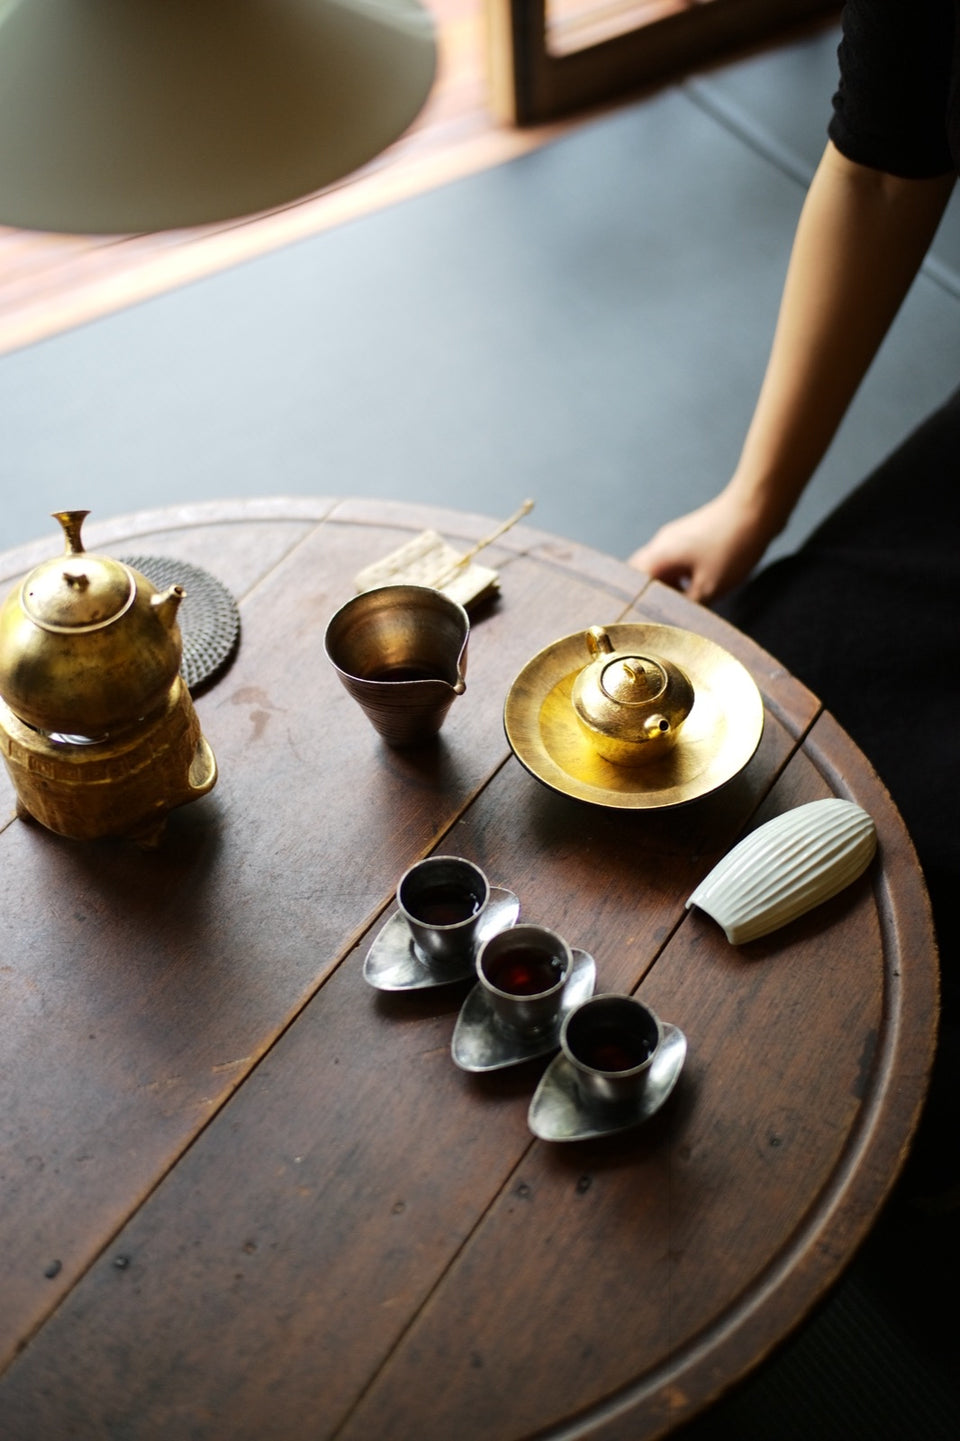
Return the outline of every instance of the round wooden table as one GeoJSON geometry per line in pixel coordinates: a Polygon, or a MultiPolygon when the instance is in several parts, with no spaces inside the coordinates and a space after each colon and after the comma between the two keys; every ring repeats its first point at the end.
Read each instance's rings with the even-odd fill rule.
{"type": "MultiPolygon", "coordinates": [[[[532,1436],[634,1441],[663,1434],[701,1409],[796,1325],[840,1272],[875,1217],[903,1160],[926,1088],[937,1019],[937,962],[924,886],[902,822],[870,766],[810,693],[724,622],[616,561],[521,526],[490,551],[502,595],[472,626],[467,684],[435,745],[405,753],[384,746],[325,661],[323,628],[362,568],[429,526],[463,549],[493,527],[488,518],[370,502],[292,499],[197,505],[86,525],[88,549],[174,556],[217,575],[239,600],[243,635],[234,665],[197,703],[221,772],[215,792],[172,816],[163,846],[151,853],[124,842],[73,843],[13,817],[13,791],[3,777],[2,1133],[0,1239],[0,1432],[6,1441],[107,1436],[266,1441],[515,1441],[532,1436]],[[363,981],[363,956],[388,916],[400,873],[430,851],[468,856],[520,897],[523,917],[548,923],[596,959],[599,989],[638,992],[690,1042],[681,1079],[665,1107],[639,1130],[563,1146],[533,1139],[526,1109],[544,1062],[476,1077],[451,1063],[450,1036],[468,984],[390,995],[363,981]],[[614,811],[568,799],[530,777],[506,745],[501,712],[511,682],[534,652],[566,633],[626,618],[700,629],[747,664],[767,705],[763,741],[746,769],[710,797],[670,811],[614,811]],[[870,871],[834,900],[767,938],[737,949],[685,898],[743,832],[782,810],[832,793],[857,801],[875,818],[881,849],[870,871]]],[[[45,541],[1,557],[2,588],[60,546],[53,522],[45,541]]]]}

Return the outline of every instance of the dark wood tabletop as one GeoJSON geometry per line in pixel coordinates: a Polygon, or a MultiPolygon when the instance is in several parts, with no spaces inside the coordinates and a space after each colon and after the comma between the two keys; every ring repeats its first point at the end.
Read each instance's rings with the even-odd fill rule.
{"type": "MultiPolygon", "coordinates": [[[[521,525],[491,548],[502,596],[473,623],[466,685],[435,744],[409,752],[386,748],[339,682],[322,651],[326,620],[352,594],[355,572],[429,526],[463,549],[493,527],[488,517],[362,501],[278,499],[181,507],[86,525],[87,549],[175,556],[216,574],[239,600],[243,637],[233,666],[196,704],[221,772],[212,795],[173,813],[158,851],[119,841],[74,843],[14,817],[12,786],[0,778],[3,940],[0,967],[0,1296],[0,1433],[6,1441],[106,1437],[241,1441],[514,1441],[535,1436],[630,1441],[661,1435],[702,1408],[797,1325],[841,1271],[877,1215],[905,1154],[925,1091],[936,1030],[937,968],[927,897],[903,823],[868,763],[810,692],[726,623],[616,561],[521,525]],[[450,1038],[468,984],[395,995],[371,990],[361,968],[405,868],[432,851],[469,857],[521,898],[522,918],[545,922],[596,958],[599,989],[638,993],[689,1038],[687,1062],[668,1104],[641,1128],[591,1142],[547,1144],[530,1135],[526,1111],[544,1062],[475,1077],[452,1064],[450,1038]],[[673,811],[613,811],[566,798],[529,776],[506,745],[501,712],[511,682],[533,653],[563,634],[627,618],[699,629],[743,660],[764,694],[767,722],[754,760],[715,794],[673,811]],[[839,896],[768,937],[734,949],[713,920],[683,906],[694,886],[746,830],[791,806],[834,794],[855,800],[875,818],[880,852],[869,871],[839,896]]],[[[2,589],[60,548],[54,523],[46,540],[0,557],[2,589]]]]}

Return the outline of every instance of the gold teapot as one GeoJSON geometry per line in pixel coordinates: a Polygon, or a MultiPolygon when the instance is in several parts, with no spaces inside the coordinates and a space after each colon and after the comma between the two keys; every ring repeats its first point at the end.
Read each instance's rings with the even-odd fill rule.
{"type": "Polygon", "coordinates": [[[87,510],[56,513],[66,538],[66,555],[39,564],[0,606],[0,745],[17,794],[18,815],[31,816],[53,831],[79,840],[121,834],[149,846],[160,839],[168,811],[212,790],[218,770],[180,673],[182,643],[177,614],[184,590],[176,585],[159,594],[147,578],[121,561],[84,551],[80,532],[87,510]]]}
{"type": "Polygon", "coordinates": [[[675,744],[695,699],[692,683],[680,666],[662,656],[615,651],[605,628],[593,626],[584,633],[591,660],[576,676],[570,697],[581,729],[599,755],[616,764],[631,766],[646,763],[666,753],[675,744]]]}

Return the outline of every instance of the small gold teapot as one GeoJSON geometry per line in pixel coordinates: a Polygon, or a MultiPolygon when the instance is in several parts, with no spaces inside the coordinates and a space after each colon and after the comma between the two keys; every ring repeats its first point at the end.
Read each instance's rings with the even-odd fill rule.
{"type": "Polygon", "coordinates": [[[39,564],[0,606],[0,745],[17,793],[18,814],[35,818],[51,830],[77,839],[126,834],[148,845],[160,839],[167,811],[207,793],[215,783],[218,770],[179,672],[183,646],[176,613],[185,592],[177,585],[160,594],[147,578],[123,562],[84,551],[80,531],[87,510],[56,513],[66,538],[66,555],[39,564]]]}
{"type": "Polygon", "coordinates": [[[571,699],[580,727],[598,754],[617,765],[640,765],[663,755],[675,744],[683,724],[694,704],[694,689],[685,671],[665,657],[615,651],[605,628],[593,626],[584,633],[592,659],[575,678],[571,699]]]}

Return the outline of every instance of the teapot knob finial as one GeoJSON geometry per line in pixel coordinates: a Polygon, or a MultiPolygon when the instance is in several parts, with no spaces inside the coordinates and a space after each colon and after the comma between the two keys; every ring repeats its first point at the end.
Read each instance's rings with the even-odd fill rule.
{"type": "Polygon", "coordinates": [[[81,529],[83,521],[90,514],[89,509],[54,512],[53,516],[61,525],[65,534],[67,549],[66,554],[80,554],[84,552],[84,548],[81,537],[81,529]]]}

